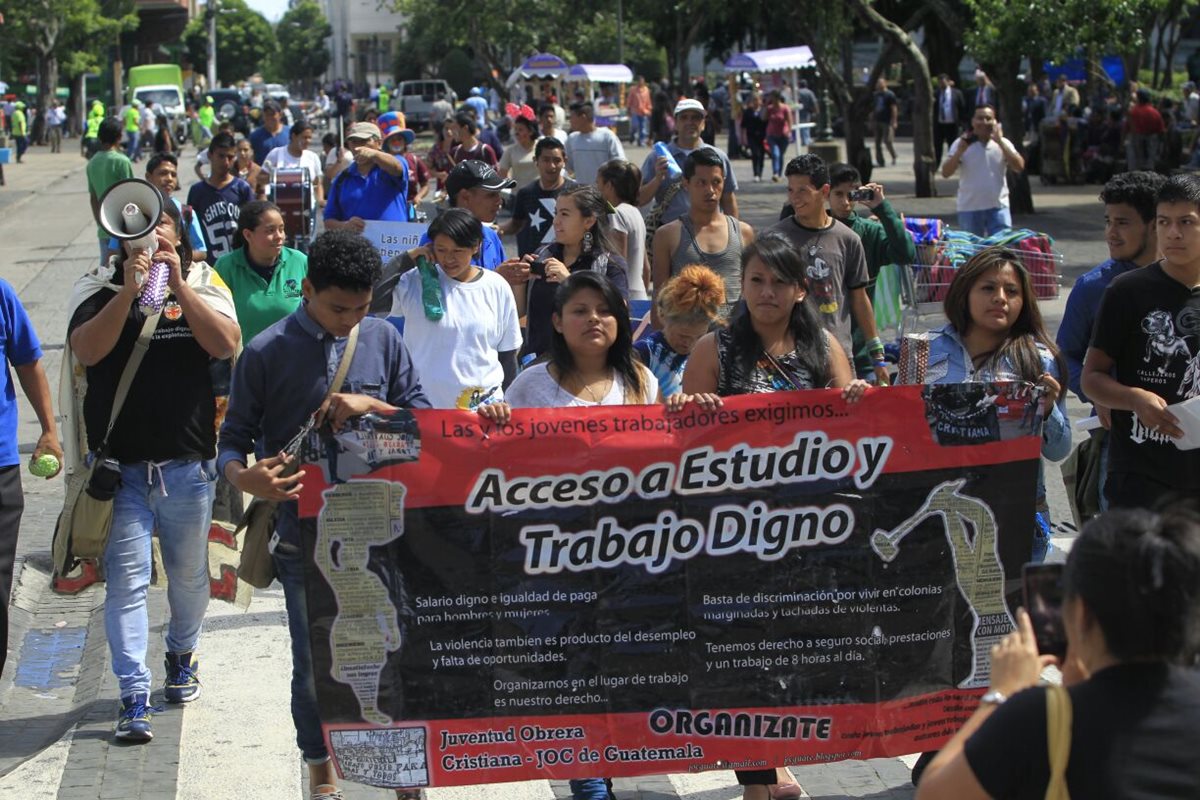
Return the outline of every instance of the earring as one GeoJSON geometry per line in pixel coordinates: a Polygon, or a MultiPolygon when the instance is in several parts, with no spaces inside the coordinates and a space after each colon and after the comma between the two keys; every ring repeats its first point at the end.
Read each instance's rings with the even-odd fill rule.
{"type": "Polygon", "coordinates": [[[583,250],[588,251],[592,250],[593,243],[593,239],[592,235],[590,231],[587,231],[583,239],[583,250]]]}

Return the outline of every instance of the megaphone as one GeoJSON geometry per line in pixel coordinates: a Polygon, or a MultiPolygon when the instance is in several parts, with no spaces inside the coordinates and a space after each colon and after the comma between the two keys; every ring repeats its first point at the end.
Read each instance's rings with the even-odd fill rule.
{"type": "MultiPolygon", "coordinates": [[[[143,249],[153,252],[159,247],[155,230],[163,212],[164,197],[160,190],[146,180],[133,178],[116,182],[104,193],[99,204],[99,225],[110,235],[136,249],[143,249]]],[[[169,277],[169,265],[163,262],[154,262],[148,273],[139,274],[139,304],[145,308],[156,311],[161,310],[166,296],[167,281],[169,277]]]]}

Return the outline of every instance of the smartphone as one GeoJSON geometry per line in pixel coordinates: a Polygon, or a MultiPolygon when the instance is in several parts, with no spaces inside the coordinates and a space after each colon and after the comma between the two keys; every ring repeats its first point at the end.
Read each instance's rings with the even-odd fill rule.
{"type": "Polygon", "coordinates": [[[875,196],[874,191],[868,188],[860,188],[849,191],[849,199],[852,201],[860,201],[869,202],[873,200],[875,196]]]}
{"type": "Polygon", "coordinates": [[[531,274],[542,278],[546,278],[546,261],[539,259],[530,262],[529,267],[531,274]]]}
{"type": "Polygon", "coordinates": [[[1064,564],[1042,564],[1026,563],[1022,570],[1024,606],[1031,619],[1039,653],[1061,657],[1065,656],[1067,645],[1062,615],[1063,591],[1062,581],[1064,564]]]}

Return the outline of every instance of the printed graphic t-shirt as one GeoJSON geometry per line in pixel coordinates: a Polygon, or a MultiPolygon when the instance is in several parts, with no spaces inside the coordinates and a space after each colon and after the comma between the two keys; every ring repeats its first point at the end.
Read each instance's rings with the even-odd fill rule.
{"type": "Polygon", "coordinates": [[[519,189],[516,195],[513,213],[513,219],[527,223],[516,236],[518,247],[518,256],[523,256],[555,241],[555,233],[552,225],[556,209],[557,197],[563,190],[576,184],[574,180],[566,179],[561,187],[548,190],[543,188],[540,181],[535,181],[519,189]]]}
{"type": "MultiPolygon", "coordinates": [[[[1096,322],[1091,345],[1116,361],[1115,378],[1122,384],[1156,393],[1170,405],[1200,394],[1200,288],[1190,289],[1167,274],[1160,262],[1116,277],[1105,292],[1096,322]]],[[[1137,473],[1179,490],[1200,491],[1200,451],[1180,451],[1167,436],[1146,428],[1131,411],[1113,410],[1110,437],[1110,473],[1137,473]]]]}
{"type": "Polygon", "coordinates": [[[206,181],[196,182],[189,190],[187,203],[191,208],[203,231],[207,253],[211,262],[232,251],[241,206],[254,199],[254,192],[248,183],[240,178],[235,178],[222,188],[215,188],[206,181]]]}

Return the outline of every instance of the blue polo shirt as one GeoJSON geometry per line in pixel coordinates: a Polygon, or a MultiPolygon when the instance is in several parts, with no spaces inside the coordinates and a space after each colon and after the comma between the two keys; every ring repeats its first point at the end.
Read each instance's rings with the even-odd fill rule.
{"type": "Polygon", "coordinates": [[[282,126],[277,134],[272,136],[264,126],[260,126],[250,133],[249,139],[252,147],[254,161],[261,166],[269,152],[276,147],[289,145],[290,140],[290,129],[286,126],[282,126]]]}
{"type": "Polygon", "coordinates": [[[9,363],[14,367],[27,365],[41,359],[42,353],[39,341],[29,318],[13,288],[8,282],[0,278],[0,347],[5,359],[3,374],[4,390],[0,400],[0,468],[20,464],[17,441],[17,412],[15,388],[12,372],[8,368],[9,363]]]}
{"type": "Polygon", "coordinates": [[[359,172],[357,163],[352,164],[334,179],[324,214],[324,220],[346,221],[355,216],[365,220],[373,220],[409,222],[407,197],[409,173],[406,160],[401,159],[402,175],[394,176],[376,165],[365,177],[359,172]]]}
{"type": "MultiPolygon", "coordinates": [[[[470,261],[473,265],[490,270],[494,270],[507,259],[501,238],[493,228],[486,224],[483,227],[483,239],[479,253],[470,261]]],[[[431,241],[426,231],[421,237],[417,246],[429,245],[431,241]]]]}

